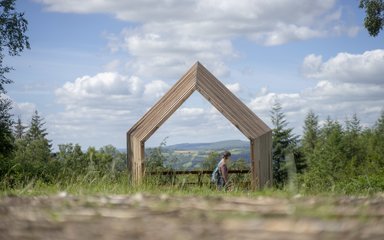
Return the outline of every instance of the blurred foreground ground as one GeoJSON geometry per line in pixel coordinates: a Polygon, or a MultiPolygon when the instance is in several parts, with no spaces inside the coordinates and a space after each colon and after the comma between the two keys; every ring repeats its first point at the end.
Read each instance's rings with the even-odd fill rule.
{"type": "Polygon", "coordinates": [[[94,240],[103,239],[184,239],[296,239],[384,239],[384,195],[369,197],[294,197],[289,199],[269,197],[196,197],[138,194],[127,196],[118,195],[108,196],[68,196],[64,193],[55,196],[23,197],[0,197],[0,240],[29,239],[58,239],[90,239],[94,240]]]}

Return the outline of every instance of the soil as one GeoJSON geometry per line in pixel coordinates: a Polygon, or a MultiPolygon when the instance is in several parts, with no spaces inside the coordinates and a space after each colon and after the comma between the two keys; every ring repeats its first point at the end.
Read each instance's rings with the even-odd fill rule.
{"type": "Polygon", "coordinates": [[[296,196],[291,198],[267,197],[202,197],[155,195],[139,193],[132,195],[92,196],[70,196],[63,192],[55,196],[23,197],[9,196],[0,198],[0,239],[8,240],[25,239],[30,240],[39,239],[77,239],[110,239],[114,240],[127,239],[188,239],[296,239],[384,239],[384,194],[371,197],[308,197],[296,196]]]}

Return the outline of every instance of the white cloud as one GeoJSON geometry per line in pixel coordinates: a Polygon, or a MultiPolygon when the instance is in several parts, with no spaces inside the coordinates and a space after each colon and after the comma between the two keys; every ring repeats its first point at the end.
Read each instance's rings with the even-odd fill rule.
{"type": "Polygon", "coordinates": [[[105,73],[100,73],[92,77],[90,76],[85,76],[77,78],[74,82],[67,82],[60,88],[55,91],[59,103],[65,104],[67,108],[76,107],[79,105],[104,106],[106,105],[111,106],[117,102],[121,103],[125,101],[135,100],[141,93],[143,88],[143,83],[138,77],[134,76],[129,78],[113,72],[103,72],[105,73]]]}
{"type": "Polygon", "coordinates": [[[324,63],[321,56],[311,55],[307,56],[303,62],[303,73],[306,77],[320,80],[315,86],[298,93],[273,93],[265,89],[249,102],[249,106],[257,113],[264,116],[268,116],[271,109],[276,100],[282,104],[283,109],[286,114],[288,119],[293,125],[298,132],[300,132],[306,113],[311,109],[325,119],[328,115],[341,121],[355,113],[362,119],[362,124],[366,126],[371,126],[377,119],[381,111],[384,107],[384,81],[383,77],[384,55],[384,50],[374,50],[360,54],[340,53],[324,63]]]}
{"type": "Polygon", "coordinates": [[[205,112],[203,108],[181,108],[178,115],[181,117],[198,117],[204,114],[205,112]]]}
{"type": "Polygon", "coordinates": [[[362,54],[339,53],[334,57],[325,62],[322,60],[322,56],[310,55],[305,58],[303,64],[303,75],[309,78],[320,79],[324,79],[332,81],[351,83],[378,84],[384,84],[384,49],[375,49],[377,50],[367,51],[362,54]]]}
{"type": "Polygon", "coordinates": [[[127,52],[133,58],[127,66],[139,76],[148,77],[173,77],[180,76],[188,68],[198,60],[209,67],[216,76],[224,76],[228,74],[228,68],[222,59],[236,56],[231,41],[223,39],[210,39],[205,36],[183,35],[176,29],[172,30],[167,29],[167,26],[163,26],[155,24],[151,24],[145,28],[133,30],[124,29],[120,34],[121,41],[117,47],[127,52]]]}
{"type": "MultiPolygon", "coordinates": [[[[50,123],[50,135],[54,136],[55,144],[72,142],[72,138],[80,141],[83,146],[93,145],[96,139],[98,146],[109,144],[117,146],[125,146],[125,132],[164,94],[171,86],[160,80],[145,82],[136,77],[127,77],[113,72],[106,72],[90,76],[80,77],[71,82],[67,82],[60,88],[56,90],[57,100],[65,107],[64,111],[48,116],[46,121],[50,123]]],[[[151,141],[161,141],[164,136],[171,135],[171,141],[177,141],[184,136],[189,136],[183,141],[202,141],[208,134],[212,135],[209,139],[223,139],[242,138],[241,133],[233,126],[216,110],[205,99],[199,97],[207,104],[203,107],[195,107],[193,102],[191,107],[182,107],[177,110],[158,132],[151,141]],[[227,136],[228,131],[236,133],[227,136]]],[[[229,86],[233,91],[237,91],[241,88],[238,83],[229,86]]]]}
{"type": "MultiPolygon", "coordinates": [[[[27,127],[30,123],[33,115],[36,110],[38,110],[35,103],[27,102],[17,102],[9,96],[6,94],[0,94],[2,99],[4,99],[10,101],[11,107],[11,108],[9,112],[12,116],[11,118],[16,122],[19,117],[23,125],[27,127]]],[[[39,111],[39,115],[42,116],[42,115],[39,111]]]]}
{"type": "Polygon", "coordinates": [[[127,77],[114,72],[105,72],[94,75],[96,76],[86,76],[80,77],[71,82],[66,82],[62,87],[58,88],[55,92],[58,102],[65,105],[67,109],[75,109],[81,107],[96,109],[104,109],[127,110],[132,111],[132,109],[148,107],[148,103],[160,98],[169,88],[168,84],[160,80],[151,81],[147,83],[135,76],[127,77]]]}
{"type": "Polygon", "coordinates": [[[169,88],[168,84],[160,80],[155,80],[145,85],[144,90],[144,96],[147,98],[156,99],[162,96],[169,88]]]}
{"type": "Polygon", "coordinates": [[[86,76],[80,77],[71,82],[66,83],[55,91],[57,101],[65,107],[65,110],[57,114],[51,115],[48,117],[51,127],[50,131],[55,135],[55,143],[64,143],[71,142],[71,139],[78,139],[85,145],[92,145],[96,138],[99,145],[112,144],[116,146],[123,146],[125,139],[125,132],[144,114],[146,110],[166,92],[169,87],[165,82],[158,80],[146,83],[142,80],[135,76],[128,77],[114,72],[105,72],[90,76],[86,76]]]}
{"type": "Polygon", "coordinates": [[[309,54],[311,55],[306,56],[303,62],[302,67],[302,72],[304,76],[308,78],[312,78],[316,77],[317,73],[318,71],[319,73],[322,63],[322,56],[313,54],[309,54]]]}
{"type": "Polygon", "coordinates": [[[121,65],[121,61],[117,59],[113,60],[105,65],[104,67],[107,72],[116,72],[120,66],[121,65]]]}
{"type": "Polygon", "coordinates": [[[171,144],[178,143],[208,142],[224,140],[237,139],[246,140],[246,137],[219,112],[213,107],[210,106],[206,108],[184,107],[177,110],[156,132],[147,142],[147,146],[158,146],[164,138],[168,137],[167,141],[171,144]]]}
{"type": "Polygon", "coordinates": [[[298,0],[294,2],[287,0],[261,0],[257,1],[251,0],[238,1],[230,0],[195,0],[179,1],[160,0],[142,1],[138,0],[124,1],[92,0],[84,2],[73,0],[66,1],[60,0],[35,0],[44,4],[48,11],[80,13],[103,13],[112,14],[117,18],[125,21],[138,22],[170,22],[179,19],[190,22],[198,22],[201,28],[205,23],[219,24],[229,29],[237,30],[242,29],[249,28],[253,25],[253,29],[259,29],[266,26],[273,26],[277,23],[282,22],[291,23],[300,25],[309,24],[313,24],[321,17],[326,17],[327,20],[338,20],[340,16],[339,11],[330,11],[335,7],[336,0],[317,0],[309,2],[305,0],[298,0]]]}
{"type": "MultiPolygon", "coordinates": [[[[72,82],[68,82],[55,91],[59,103],[65,105],[65,111],[52,118],[57,126],[56,130],[62,134],[81,134],[86,138],[96,137],[98,132],[103,135],[102,140],[110,139],[122,133],[121,140],[125,141],[124,132],[170,87],[164,80],[177,78],[198,60],[220,79],[231,74],[228,63],[241,56],[236,48],[235,39],[248,39],[262,45],[277,45],[295,41],[345,34],[352,36],[357,32],[358,27],[342,24],[342,8],[338,8],[335,0],[257,0],[196,0],[177,1],[173,0],[140,0],[120,1],[98,0],[81,1],[75,0],[34,0],[43,4],[48,11],[88,14],[98,13],[111,15],[130,24],[119,33],[104,33],[109,49],[114,53],[122,51],[128,54],[126,58],[110,62],[104,66],[106,72],[91,76],[83,76],[72,82]],[[123,64],[130,77],[115,73],[123,64]]],[[[342,64],[358,69],[361,65],[350,55],[337,56],[325,62],[320,55],[309,55],[303,63],[303,73],[306,77],[320,80],[316,86],[299,93],[273,93],[264,88],[249,104],[263,120],[269,119],[269,112],[275,99],[280,99],[289,116],[295,116],[310,108],[321,111],[337,111],[327,107],[336,103],[339,108],[347,109],[347,105],[353,106],[352,100],[358,98],[369,102],[368,94],[379,96],[382,88],[375,89],[364,84],[356,86],[358,71],[353,72],[342,64]],[[353,80],[347,81],[348,76],[354,76],[353,80]],[[352,96],[347,102],[345,96],[352,96]],[[341,102],[335,102],[338,96],[341,102]]],[[[230,126],[215,109],[193,108],[183,108],[176,113],[177,118],[171,123],[173,132],[180,132],[183,136],[190,125],[184,125],[191,122],[200,128],[189,130],[190,136],[207,135],[216,135],[218,127],[225,128],[230,126]]],[[[366,68],[360,76],[372,76],[372,69],[378,69],[374,63],[368,63],[366,68]]],[[[243,91],[238,83],[226,85],[234,93],[243,91]]],[[[378,78],[368,78],[366,82],[378,83],[378,78]]],[[[375,109],[376,104],[370,104],[366,109],[375,109]]]]}
{"type": "Polygon", "coordinates": [[[79,96],[101,95],[114,94],[129,94],[133,92],[137,91],[138,87],[139,80],[135,77],[128,79],[125,77],[113,72],[103,72],[105,73],[100,73],[92,77],[90,76],[85,76],[78,78],[73,82],[69,82],[65,83],[63,87],[56,91],[59,95],[64,92],[71,93],[75,94],[79,96]]]}
{"type": "Polygon", "coordinates": [[[205,65],[218,77],[224,77],[230,75],[229,68],[226,63],[239,55],[233,45],[233,40],[239,38],[247,38],[264,45],[277,45],[286,43],[291,41],[304,40],[338,34],[353,34],[356,30],[356,26],[347,26],[341,22],[342,10],[336,6],[336,0],[298,0],[294,1],[286,0],[245,0],[241,1],[229,0],[189,0],[183,1],[157,0],[143,1],[139,0],[123,1],[91,0],[87,1],[36,0],[44,5],[48,11],[65,12],[86,14],[99,13],[109,14],[120,20],[134,23],[134,27],[127,28],[118,34],[104,33],[109,42],[108,46],[112,51],[125,50],[130,55],[127,66],[133,74],[141,77],[162,78],[177,77],[195,62],[200,61],[205,65]]]}
{"type": "Polygon", "coordinates": [[[15,117],[16,118],[20,117],[21,121],[25,124],[29,124],[30,120],[31,120],[32,116],[37,108],[35,104],[30,102],[18,102],[12,101],[12,109],[11,111],[12,113],[15,117]]]}
{"type": "Polygon", "coordinates": [[[280,45],[290,41],[299,40],[306,40],[311,38],[322,37],[326,36],[327,32],[324,30],[314,30],[309,27],[305,26],[298,26],[294,24],[289,25],[284,23],[278,23],[277,26],[270,31],[266,31],[261,33],[256,33],[251,35],[251,39],[262,42],[266,45],[272,46],[275,45],[280,45]]]}
{"type": "Polygon", "coordinates": [[[224,85],[233,93],[236,93],[240,91],[240,84],[238,83],[234,83],[232,84],[228,84],[224,85]]]}

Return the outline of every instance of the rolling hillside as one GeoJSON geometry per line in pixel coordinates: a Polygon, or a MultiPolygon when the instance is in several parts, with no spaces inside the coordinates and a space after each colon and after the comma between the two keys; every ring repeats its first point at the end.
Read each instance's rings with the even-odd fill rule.
{"type": "MultiPolygon", "coordinates": [[[[165,165],[170,166],[175,169],[179,169],[188,170],[196,169],[201,167],[201,163],[206,159],[211,152],[216,152],[220,154],[220,155],[226,150],[230,151],[232,154],[231,160],[235,161],[239,159],[243,159],[248,163],[250,158],[249,147],[249,142],[245,141],[237,140],[228,140],[226,141],[222,141],[210,143],[185,143],[167,146],[162,149],[162,153],[166,158],[165,165]]],[[[149,154],[154,148],[146,148],[146,154],[149,154]]]]}
{"type": "Polygon", "coordinates": [[[249,147],[249,142],[240,140],[225,140],[227,141],[222,141],[210,143],[185,143],[167,146],[166,149],[171,150],[191,150],[195,151],[202,150],[214,150],[218,151],[222,150],[239,149],[244,149],[242,148],[248,149],[249,147]]]}

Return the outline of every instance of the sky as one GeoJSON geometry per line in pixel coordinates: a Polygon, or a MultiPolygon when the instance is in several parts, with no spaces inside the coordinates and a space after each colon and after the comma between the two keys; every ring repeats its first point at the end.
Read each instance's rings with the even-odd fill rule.
{"type": "MultiPolygon", "coordinates": [[[[14,83],[6,86],[7,95],[13,102],[13,114],[27,126],[35,109],[42,116],[54,149],[60,144],[77,143],[85,149],[91,146],[98,148],[110,144],[118,148],[126,147],[126,133],[196,61],[200,62],[222,82],[258,116],[272,128],[270,112],[276,102],[280,102],[288,124],[298,136],[302,134],[305,116],[311,110],[318,114],[320,123],[329,118],[343,122],[356,114],[364,127],[373,127],[384,107],[384,33],[379,34],[376,38],[370,37],[363,25],[364,11],[358,8],[358,0],[155,0],[19,0],[16,7],[18,11],[24,12],[28,23],[28,33],[31,49],[16,57],[6,57],[5,62],[16,69],[7,75],[14,83]]],[[[171,116],[147,142],[145,146],[158,146],[163,140],[168,145],[180,143],[208,142],[233,139],[247,140],[244,136],[200,95],[197,91],[171,116]]]]}

